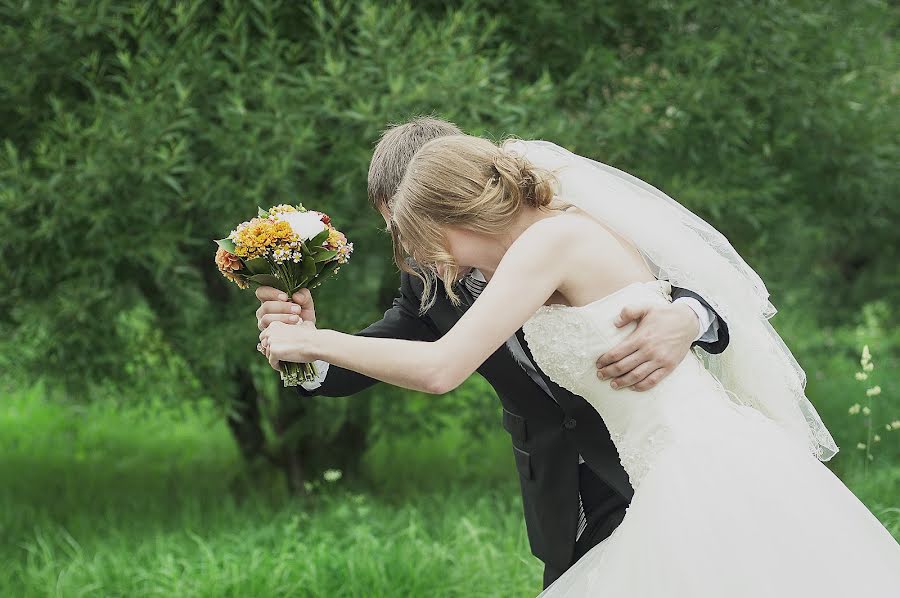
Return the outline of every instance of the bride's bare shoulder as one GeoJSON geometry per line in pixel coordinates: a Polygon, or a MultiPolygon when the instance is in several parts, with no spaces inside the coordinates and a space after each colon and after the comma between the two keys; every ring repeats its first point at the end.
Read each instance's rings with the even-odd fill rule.
{"type": "Polygon", "coordinates": [[[577,208],[571,208],[554,217],[547,218],[539,222],[545,226],[548,231],[568,237],[572,242],[583,241],[589,244],[594,243],[599,245],[618,244],[621,238],[594,218],[577,208]]]}

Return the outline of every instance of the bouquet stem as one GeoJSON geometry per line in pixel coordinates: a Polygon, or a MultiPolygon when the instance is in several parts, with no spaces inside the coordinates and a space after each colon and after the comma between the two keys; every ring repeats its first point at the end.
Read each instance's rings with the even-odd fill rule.
{"type": "Polygon", "coordinates": [[[284,387],[289,387],[298,386],[303,382],[313,382],[318,374],[317,369],[313,363],[305,363],[281,362],[280,366],[281,372],[281,377],[284,387]]]}

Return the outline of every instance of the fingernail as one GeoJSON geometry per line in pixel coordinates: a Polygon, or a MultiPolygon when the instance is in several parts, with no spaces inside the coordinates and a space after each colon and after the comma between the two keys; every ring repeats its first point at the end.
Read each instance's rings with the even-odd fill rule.
{"type": "Polygon", "coordinates": [[[295,315],[291,316],[290,316],[289,320],[294,323],[298,322],[299,321],[299,317],[295,315]]]}
{"type": "Polygon", "coordinates": [[[301,307],[297,305],[292,305],[291,308],[291,312],[295,314],[299,314],[301,311],[301,307]]]}
{"type": "Polygon", "coordinates": [[[285,294],[283,293],[278,296],[279,300],[284,301],[286,301],[288,298],[289,297],[285,294]]]}
{"type": "Polygon", "coordinates": [[[612,382],[611,383],[611,388],[616,389],[618,388],[618,384],[614,381],[612,382]]]}

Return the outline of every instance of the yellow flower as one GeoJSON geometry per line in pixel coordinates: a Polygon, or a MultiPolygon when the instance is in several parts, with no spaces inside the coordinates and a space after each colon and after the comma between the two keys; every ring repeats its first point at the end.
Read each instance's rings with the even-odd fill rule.
{"type": "Polygon", "coordinates": [[[331,249],[337,249],[346,243],[346,236],[338,230],[334,228],[330,228],[328,236],[326,242],[331,249]]]}
{"type": "Polygon", "coordinates": [[[242,224],[229,237],[235,242],[236,248],[235,253],[239,256],[250,259],[264,255],[270,250],[282,244],[287,244],[297,239],[288,222],[259,218],[255,218],[250,221],[242,224]]]}

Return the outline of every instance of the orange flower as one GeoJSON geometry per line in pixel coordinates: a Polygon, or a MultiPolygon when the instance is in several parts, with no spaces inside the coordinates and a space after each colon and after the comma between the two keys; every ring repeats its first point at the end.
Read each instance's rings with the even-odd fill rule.
{"type": "Polygon", "coordinates": [[[220,246],[216,252],[215,261],[219,269],[224,272],[236,272],[242,268],[242,264],[239,258],[235,255],[229,252],[220,246]]]}

